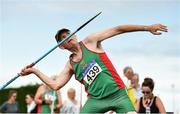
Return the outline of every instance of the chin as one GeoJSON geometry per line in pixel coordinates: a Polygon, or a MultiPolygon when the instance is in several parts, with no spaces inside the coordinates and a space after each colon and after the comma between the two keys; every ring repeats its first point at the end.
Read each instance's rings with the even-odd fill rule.
{"type": "Polygon", "coordinates": [[[149,96],[145,96],[146,99],[149,99],[151,97],[149,96]]]}

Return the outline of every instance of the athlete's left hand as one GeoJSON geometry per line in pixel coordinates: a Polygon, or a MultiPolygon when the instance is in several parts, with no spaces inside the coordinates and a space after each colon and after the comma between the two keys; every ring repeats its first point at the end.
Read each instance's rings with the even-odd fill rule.
{"type": "Polygon", "coordinates": [[[153,24],[155,25],[151,25],[147,27],[147,30],[153,34],[156,35],[161,35],[161,32],[168,32],[167,26],[160,24],[153,24]],[[159,31],[159,32],[158,33],[158,31],[159,31]]]}

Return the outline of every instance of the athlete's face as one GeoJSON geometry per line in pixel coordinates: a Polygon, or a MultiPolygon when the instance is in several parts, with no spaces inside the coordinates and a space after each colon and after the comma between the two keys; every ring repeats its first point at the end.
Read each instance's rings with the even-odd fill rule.
{"type": "MultiPolygon", "coordinates": [[[[61,45],[59,47],[62,49],[68,49],[72,48],[74,43],[77,43],[77,39],[76,35],[73,35],[71,38],[66,41],[61,45]]],[[[71,32],[66,32],[61,35],[61,40],[67,37],[70,33],[71,32]]]]}
{"type": "Polygon", "coordinates": [[[142,89],[142,93],[144,94],[144,98],[148,98],[147,99],[151,97],[152,96],[152,92],[150,88],[147,86],[143,86],[142,89]]]}

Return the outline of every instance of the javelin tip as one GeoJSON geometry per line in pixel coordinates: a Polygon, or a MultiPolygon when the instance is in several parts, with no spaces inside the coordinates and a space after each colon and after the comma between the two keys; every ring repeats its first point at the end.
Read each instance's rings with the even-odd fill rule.
{"type": "Polygon", "coordinates": [[[102,11],[97,14],[98,15],[99,15],[103,12],[102,11]]]}

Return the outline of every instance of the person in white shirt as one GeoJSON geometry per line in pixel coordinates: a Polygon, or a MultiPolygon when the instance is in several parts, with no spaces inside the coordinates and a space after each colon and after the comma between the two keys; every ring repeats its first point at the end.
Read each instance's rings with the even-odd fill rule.
{"type": "Polygon", "coordinates": [[[27,113],[36,113],[37,111],[36,107],[36,103],[34,101],[34,96],[31,94],[27,94],[25,98],[25,99],[27,106],[27,113]]]}
{"type": "Polygon", "coordinates": [[[61,113],[66,114],[75,114],[80,113],[80,106],[81,108],[80,101],[79,103],[76,99],[76,93],[75,89],[71,88],[70,89],[69,88],[67,92],[68,100],[65,100],[61,109],[61,113]]]}
{"type": "Polygon", "coordinates": [[[141,88],[139,82],[139,75],[136,73],[134,73],[134,77],[133,75],[131,82],[131,85],[134,91],[134,95],[136,99],[136,102],[138,100],[143,96],[141,88]]]}

